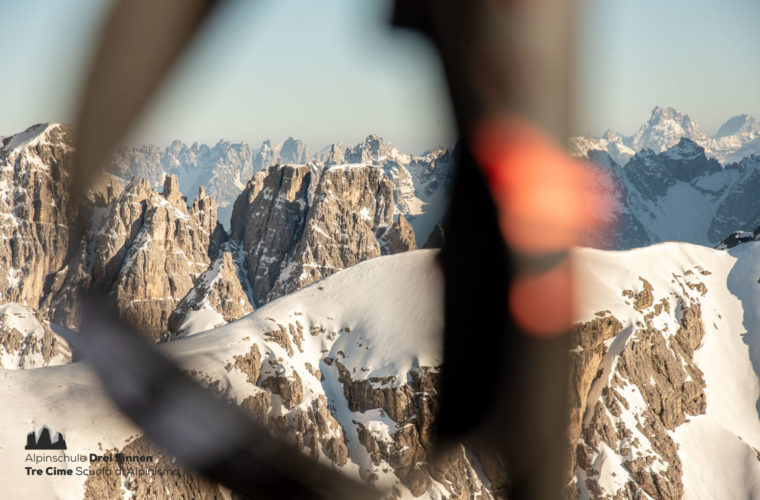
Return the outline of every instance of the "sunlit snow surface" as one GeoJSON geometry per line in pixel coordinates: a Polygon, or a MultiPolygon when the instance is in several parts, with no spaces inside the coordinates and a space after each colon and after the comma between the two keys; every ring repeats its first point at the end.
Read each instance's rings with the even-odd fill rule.
{"type": "MultiPolygon", "coordinates": [[[[280,359],[287,373],[298,369],[304,386],[304,405],[318,395],[324,395],[347,436],[350,460],[342,469],[351,475],[366,474],[372,463],[369,454],[359,442],[354,419],[381,435],[387,434],[391,420],[375,410],[362,414],[349,411],[335,364],[329,365],[322,361],[326,356],[341,362],[356,380],[371,377],[396,377],[389,385],[406,383],[409,370],[421,367],[437,367],[441,364],[442,282],[434,251],[424,250],[366,261],[293,294],[278,300],[231,324],[159,346],[165,353],[185,368],[196,370],[205,381],[218,381],[224,396],[239,402],[260,389],[248,383],[243,373],[224,369],[234,356],[248,353],[253,342],[259,344],[263,359],[280,359]],[[265,340],[265,333],[300,321],[305,330],[300,352],[295,346],[292,358],[278,343],[265,340]],[[305,370],[305,363],[320,368],[325,378],[321,382],[305,370]],[[324,327],[324,332],[311,336],[310,327],[324,327]]],[[[27,477],[24,468],[26,434],[45,425],[65,436],[69,454],[97,452],[101,449],[122,448],[129,437],[142,434],[112,407],[96,378],[84,362],[32,370],[0,370],[0,492],[13,492],[12,498],[83,498],[85,476],[27,477]]],[[[392,487],[398,478],[380,471],[378,485],[392,487]]],[[[273,368],[265,361],[262,368],[262,378],[273,368]]],[[[402,485],[395,485],[406,497],[410,494],[402,485]]]]}
{"type": "MultiPolygon", "coordinates": [[[[667,243],[625,252],[607,252],[581,248],[574,252],[577,272],[580,309],[577,320],[587,321],[593,318],[595,312],[608,310],[624,324],[621,334],[642,318],[626,302],[621,290],[641,288],[639,277],[651,282],[655,303],[664,298],[675,301],[675,297],[687,295],[700,302],[705,333],[702,345],[695,351],[694,360],[705,376],[706,414],[689,418],[669,434],[679,446],[679,456],[682,462],[685,499],[740,499],[760,497],[760,460],[755,450],[760,448],[760,419],[758,414],[760,357],[760,243],[751,242],[725,252],[683,243],[667,243]],[[699,280],[707,286],[704,297],[687,287],[682,287],[674,276],[701,269],[710,274],[699,272],[699,280]]],[[[611,494],[620,480],[619,474],[600,478],[600,484],[611,494]]],[[[615,469],[620,458],[603,453],[601,469],[615,469]]],[[[631,393],[630,403],[636,404],[635,394],[631,393]]]]}
{"type": "MultiPolygon", "coordinates": [[[[394,423],[379,411],[350,412],[336,368],[321,361],[327,356],[341,361],[356,379],[371,377],[397,377],[393,384],[405,382],[409,370],[424,366],[437,366],[441,363],[442,283],[434,251],[418,251],[367,261],[272,303],[231,324],[163,345],[161,349],[185,368],[198,370],[206,381],[217,380],[224,395],[239,402],[259,389],[248,383],[243,373],[224,369],[232,357],[246,353],[254,342],[260,346],[263,358],[282,358],[284,370],[299,370],[304,384],[304,402],[322,393],[348,438],[349,462],[341,469],[349,474],[365,474],[372,461],[357,437],[355,419],[380,436],[386,436],[394,423]],[[301,353],[295,346],[292,358],[279,344],[265,340],[267,331],[298,322],[305,327],[301,353]],[[306,362],[322,370],[325,380],[303,375],[306,362]],[[310,335],[310,327],[323,328],[323,333],[310,335]]],[[[580,305],[577,321],[589,321],[597,311],[609,310],[625,326],[619,336],[611,342],[609,354],[619,353],[630,339],[628,333],[639,317],[622,296],[622,289],[640,289],[640,276],[652,284],[655,303],[662,298],[688,295],[701,303],[705,336],[694,357],[706,380],[707,413],[689,419],[669,434],[679,445],[686,499],[722,499],[757,498],[760,494],[760,463],[754,449],[760,449],[760,420],[758,416],[760,353],[760,243],[746,243],[726,252],[677,242],[624,252],[579,249],[573,252],[580,305]],[[673,275],[700,268],[699,280],[708,288],[704,295],[680,285],[673,275]]],[[[71,365],[25,370],[0,370],[0,491],[13,493],[13,498],[82,498],[84,477],[25,477],[25,434],[46,425],[65,436],[70,453],[88,453],[124,445],[127,439],[140,433],[113,408],[86,364],[79,362],[71,365]]],[[[600,486],[611,492],[623,483],[625,470],[614,450],[599,450],[598,471],[615,473],[600,478],[600,486]]],[[[633,409],[644,403],[629,384],[621,390],[633,409]]],[[[391,474],[379,474],[379,484],[389,486],[396,481],[391,474]]],[[[677,318],[654,318],[668,325],[677,318]]],[[[591,397],[602,389],[595,385],[591,397]]]]}

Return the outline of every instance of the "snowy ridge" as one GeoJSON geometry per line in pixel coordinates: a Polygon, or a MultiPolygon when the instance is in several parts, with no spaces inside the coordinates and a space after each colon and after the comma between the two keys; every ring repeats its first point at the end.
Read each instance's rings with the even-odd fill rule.
{"type": "Polygon", "coordinates": [[[3,341],[0,345],[0,367],[7,369],[21,368],[25,369],[65,364],[71,361],[71,350],[66,341],[55,333],[48,322],[37,318],[29,307],[10,302],[0,305],[0,331],[3,337],[3,341]]]}
{"type": "MultiPolygon", "coordinates": [[[[307,452],[351,475],[373,480],[381,488],[395,488],[401,498],[448,498],[454,488],[469,487],[472,497],[488,497],[485,478],[480,478],[462,451],[458,463],[469,470],[469,484],[457,485],[430,477],[421,485],[400,479],[387,457],[369,452],[365,443],[384,443],[392,447],[397,434],[414,432],[415,418],[400,420],[392,408],[371,407],[371,402],[347,400],[347,386],[371,381],[372,391],[402,391],[415,377],[433,375],[441,361],[441,277],[432,251],[419,251],[372,259],[271,303],[253,313],[226,326],[160,345],[165,353],[223,397],[243,406],[258,398],[272,399],[259,416],[298,438],[307,452]],[[295,430],[313,412],[319,412],[326,425],[313,440],[295,430]],[[257,357],[260,352],[260,370],[251,381],[251,364],[257,357]]],[[[69,447],[66,453],[100,453],[104,450],[122,449],[140,433],[113,409],[86,364],[74,363],[66,366],[27,371],[0,371],[6,389],[0,392],[0,405],[7,410],[0,415],[3,443],[13,443],[43,424],[64,435],[69,447]]],[[[83,498],[85,491],[84,476],[24,478],[24,446],[8,446],[0,455],[0,466],[8,472],[0,476],[0,489],[24,498],[83,498]]],[[[125,482],[119,486],[121,495],[130,495],[125,482]]],[[[411,451],[407,445],[394,452],[402,455],[411,451]]]]}
{"type": "Polygon", "coordinates": [[[2,148],[8,156],[9,160],[13,159],[14,153],[17,154],[27,149],[41,145],[51,145],[52,143],[49,139],[49,133],[53,130],[60,128],[62,124],[52,123],[43,123],[34,125],[19,133],[2,138],[2,148]]]}
{"type": "Polygon", "coordinates": [[[760,186],[760,156],[750,156],[737,163],[721,166],[717,161],[706,156],[704,148],[688,138],[682,138],[675,144],[660,154],[647,149],[638,152],[623,166],[616,163],[607,153],[600,151],[589,151],[589,159],[610,176],[614,185],[597,186],[601,190],[609,193],[619,201],[617,209],[612,215],[617,238],[615,248],[626,249],[674,240],[710,246],[714,246],[734,231],[753,228],[760,225],[760,201],[755,194],[760,186]]]}
{"type": "Polygon", "coordinates": [[[620,322],[617,333],[606,340],[601,373],[589,390],[584,422],[586,437],[601,422],[618,429],[596,441],[585,438],[578,442],[589,455],[585,465],[576,467],[574,482],[582,498],[623,495],[627,499],[636,490],[645,498],[667,496],[682,491],[685,498],[724,499],[753,498],[760,494],[760,417],[757,404],[760,399],[760,365],[757,354],[760,347],[760,316],[755,305],[760,299],[760,244],[752,242],[726,252],[685,244],[666,243],[628,252],[606,252],[581,248],[574,252],[581,308],[576,315],[581,323],[600,318],[614,318],[620,322]],[[704,402],[700,412],[699,396],[692,407],[685,402],[667,408],[685,408],[685,417],[663,417],[665,434],[653,441],[646,413],[653,395],[669,383],[655,368],[651,375],[639,373],[636,377],[650,377],[648,383],[633,382],[632,354],[646,338],[675,350],[650,354],[651,364],[669,354],[680,360],[687,374],[682,391],[699,390],[695,376],[704,378],[704,402]],[[704,333],[692,356],[697,372],[686,366],[691,361],[677,354],[686,322],[704,333]],[[666,444],[671,440],[676,446],[678,460],[669,459],[666,444]]]}

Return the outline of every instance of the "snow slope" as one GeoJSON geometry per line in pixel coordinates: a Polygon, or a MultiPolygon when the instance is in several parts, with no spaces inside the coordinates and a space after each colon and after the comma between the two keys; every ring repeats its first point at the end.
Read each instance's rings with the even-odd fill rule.
{"type": "Polygon", "coordinates": [[[677,144],[661,153],[645,150],[635,154],[625,166],[617,165],[605,152],[591,151],[590,159],[613,179],[615,196],[619,200],[616,216],[618,238],[614,246],[618,249],[627,249],[672,240],[714,246],[736,230],[751,230],[760,223],[760,200],[755,196],[760,182],[760,156],[750,156],[737,163],[721,166],[718,162],[707,157],[703,148],[689,139],[681,139],[677,144]]]}
{"type": "MultiPolygon", "coordinates": [[[[760,497],[760,381],[760,313],[757,306],[760,300],[760,243],[751,242],[725,252],[682,243],[667,243],[625,252],[607,252],[581,248],[575,252],[579,308],[577,320],[590,321],[600,311],[607,311],[621,322],[623,327],[616,337],[609,340],[604,362],[609,368],[606,374],[615,372],[621,354],[637,337],[636,329],[642,327],[650,310],[636,310],[622,291],[641,289],[642,278],[652,285],[653,304],[665,299],[671,304],[699,303],[704,331],[702,342],[694,353],[694,361],[704,374],[706,406],[704,414],[686,417],[686,421],[668,433],[678,446],[678,455],[682,464],[683,491],[686,499],[739,499],[760,497]]],[[[629,458],[603,444],[593,464],[604,492],[613,496],[632,475],[621,464],[629,458]]],[[[627,421],[636,436],[637,408],[642,402],[640,390],[629,383],[621,390],[629,406],[620,416],[608,415],[611,421],[627,421]]],[[[676,333],[681,319],[679,309],[673,307],[672,311],[662,311],[647,320],[668,338],[676,333]]],[[[581,498],[594,497],[584,486],[585,472],[577,470],[576,480],[580,483],[581,498]]],[[[589,405],[599,398],[603,387],[609,380],[601,380],[589,396],[589,405]]],[[[640,436],[642,444],[637,453],[656,455],[652,448],[658,443],[648,443],[640,436]]],[[[656,460],[649,468],[657,470],[656,460]]]]}
{"type": "MultiPolygon", "coordinates": [[[[339,428],[328,426],[332,436],[346,439],[348,458],[341,470],[367,479],[373,473],[379,486],[397,488],[405,499],[412,496],[383,457],[377,462],[362,443],[362,429],[386,444],[403,425],[381,409],[353,410],[345,395],[339,365],[356,381],[366,380],[374,390],[398,388],[428,367],[435,368],[441,363],[441,277],[432,251],[418,251],[373,259],[333,275],[305,289],[282,298],[233,323],[159,346],[164,352],[225,397],[239,404],[265,390],[251,383],[235,362],[256,346],[262,357],[260,381],[272,376],[293,380],[298,373],[304,396],[290,408],[286,397],[273,393],[269,416],[292,418],[322,396],[339,428]],[[290,332],[286,341],[273,339],[277,331],[290,332]]],[[[602,398],[619,368],[621,356],[638,340],[645,321],[669,339],[676,335],[686,306],[696,306],[705,332],[692,360],[703,374],[706,405],[702,413],[691,415],[664,435],[677,445],[680,479],[685,499],[760,498],[760,420],[757,409],[760,398],[760,243],[750,242],[725,252],[683,243],[668,243],[620,253],[581,248],[573,251],[579,309],[575,318],[580,322],[593,320],[601,310],[621,321],[621,330],[607,341],[599,373],[589,391],[587,408],[602,398]],[[651,303],[669,302],[670,308],[638,308],[626,290],[641,291],[643,279],[651,285],[651,303]]],[[[24,468],[26,434],[45,425],[65,436],[69,454],[97,452],[102,449],[120,448],[141,433],[114,410],[86,363],[25,370],[0,370],[0,480],[0,490],[16,498],[83,498],[84,476],[27,477],[24,468]]],[[[627,451],[600,441],[592,453],[592,470],[576,469],[574,478],[582,499],[598,497],[585,484],[592,478],[604,494],[614,495],[635,479],[629,468],[630,453],[647,459],[645,473],[660,474],[669,467],[657,447],[638,426],[646,399],[637,385],[626,382],[617,390],[627,405],[618,415],[608,414],[609,421],[625,423],[631,432],[627,451]]],[[[421,498],[448,498],[451,486],[431,479],[421,498]]],[[[471,492],[488,483],[473,462],[471,492]]],[[[640,498],[657,498],[644,492],[640,498]]]]}
{"type": "MultiPolygon", "coordinates": [[[[357,265],[298,292],[275,301],[249,315],[226,326],[160,345],[168,356],[218,390],[224,398],[240,402],[264,390],[248,382],[246,374],[234,367],[236,356],[245,356],[255,344],[262,354],[261,381],[270,376],[291,377],[300,372],[304,398],[287,414],[286,401],[273,394],[269,417],[273,418],[280,412],[291,418],[294,412],[309,408],[319,396],[326,398],[328,408],[342,429],[329,431],[348,442],[348,462],[340,468],[349,474],[365,477],[374,472],[378,485],[397,488],[404,497],[412,497],[384,460],[377,464],[359,440],[358,421],[380,440],[387,439],[402,426],[378,408],[360,412],[350,410],[338,372],[338,361],[356,380],[373,378],[372,386],[390,389],[409,382],[410,372],[441,365],[442,285],[434,251],[425,250],[374,259],[357,265]],[[271,340],[279,325],[305,327],[305,334],[293,334],[288,343],[271,340]],[[322,378],[312,374],[312,367],[322,378]]],[[[68,444],[67,454],[88,454],[121,447],[141,433],[113,408],[87,364],[79,361],[69,365],[26,370],[0,370],[0,484],[0,491],[9,498],[83,498],[85,476],[27,477],[24,446],[27,433],[46,425],[54,432],[62,432],[68,444]]],[[[424,497],[438,499],[446,487],[432,480],[424,497]]],[[[89,463],[69,463],[71,469],[89,463]]],[[[47,455],[60,455],[65,452],[51,451],[47,455]]],[[[122,484],[122,494],[129,494],[122,484]]],[[[476,475],[472,481],[480,486],[476,475]]]]}

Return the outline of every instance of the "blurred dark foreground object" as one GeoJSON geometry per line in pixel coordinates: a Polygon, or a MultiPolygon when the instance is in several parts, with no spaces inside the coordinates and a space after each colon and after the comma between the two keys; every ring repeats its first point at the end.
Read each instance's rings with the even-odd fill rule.
{"type": "MultiPolygon", "coordinates": [[[[119,408],[145,431],[145,435],[183,463],[245,498],[268,499],[333,499],[358,500],[378,498],[380,492],[302,454],[295,447],[273,437],[267,430],[247,417],[236,407],[219,400],[184,373],[137,333],[122,323],[106,302],[110,290],[92,290],[83,303],[81,330],[84,354],[102,380],[106,389],[119,408]]],[[[77,126],[77,151],[73,170],[72,199],[83,204],[88,187],[100,173],[108,156],[118,145],[179,56],[210,14],[216,2],[209,0],[123,0],[115,4],[106,25],[83,94],[77,126]]],[[[76,246],[87,228],[83,210],[72,226],[72,246],[76,246]]]]}
{"type": "MultiPolygon", "coordinates": [[[[437,429],[443,447],[457,440],[496,451],[504,461],[503,482],[494,485],[497,496],[519,499],[551,499],[560,497],[569,477],[565,469],[567,356],[565,329],[572,303],[567,247],[574,242],[565,238],[537,247],[512,239],[513,222],[526,227],[514,200],[531,200],[532,192],[516,197],[513,184],[532,186],[501,172],[510,172],[522,159],[549,167],[559,156],[547,153],[542,139],[526,148],[539,156],[520,156],[526,149],[510,140],[514,128],[506,127],[504,158],[518,158],[493,163],[479,149],[482,126],[508,116],[520,116],[548,136],[564,138],[568,123],[574,2],[563,0],[397,0],[393,23],[427,34],[441,54],[463,148],[446,233],[443,257],[446,279],[445,337],[441,408],[437,429]],[[531,319],[543,319],[543,310],[560,319],[536,330],[531,319]]],[[[145,430],[147,436],[186,463],[242,495],[260,498],[371,498],[377,494],[361,484],[304,457],[243,417],[236,409],[217,400],[106,311],[106,290],[88,300],[83,316],[83,334],[88,336],[88,356],[120,408],[145,430]]],[[[87,83],[77,126],[79,139],[72,196],[79,200],[187,44],[213,10],[213,0],[123,0],[115,3],[87,83]]],[[[73,226],[75,245],[87,222],[81,217],[73,226]]],[[[568,210],[562,198],[555,210],[568,210]]]]}
{"type": "Polygon", "coordinates": [[[439,51],[447,77],[462,146],[442,257],[445,275],[445,323],[442,392],[436,428],[442,449],[462,439],[479,457],[485,456],[489,467],[501,466],[501,474],[489,474],[495,495],[512,499],[551,499],[578,496],[569,467],[568,417],[568,335],[574,308],[572,272],[568,249],[582,242],[586,231],[603,227],[600,217],[609,207],[608,201],[589,194],[588,185],[596,173],[568,156],[557,144],[564,142],[572,119],[571,90],[575,2],[563,0],[396,0],[393,23],[427,35],[439,51]]]}
{"type": "Polygon", "coordinates": [[[272,436],[267,429],[249,419],[233,405],[220,401],[191,379],[147,341],[118,321],[116,312],[103,307],[102,300],[91,297],[83,303],[83,320],[80,333],[87,340],[82,344],[86,358],[100,376],[106,389],[120,409],[138,425],[155,444],[169,451],[184,464],[246,497],[260,499],[368,499],[380,497],[374,489],[312,459],[285,442],[272,436]]]}

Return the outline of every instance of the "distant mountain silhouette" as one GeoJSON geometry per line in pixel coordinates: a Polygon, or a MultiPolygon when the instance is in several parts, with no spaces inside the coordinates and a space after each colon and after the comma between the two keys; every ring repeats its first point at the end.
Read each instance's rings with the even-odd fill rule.
{"type": "Polygon", "coordinates": [[[38,436],[36,436],[34,431],[27,434],[27,443],[24,449],[31,450],[66,450],[67,446],[64,438],[61,433],[56,433],[55,440],[51,440],[50,430],[47,426],[43,426],[40,431],[38,436]]]}

